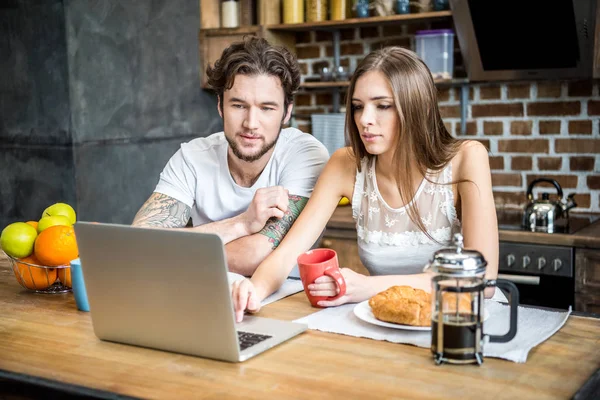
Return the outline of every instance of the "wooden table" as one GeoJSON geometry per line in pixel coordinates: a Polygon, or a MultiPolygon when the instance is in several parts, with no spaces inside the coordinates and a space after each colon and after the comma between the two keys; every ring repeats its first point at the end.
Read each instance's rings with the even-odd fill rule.
{"type": "MultiPolygon", "coordinates": [[[[24,382],[40,386],[98,397],[117,398],[114,394],[148,398],[256,399],[275,398],[405,399],[452,398],[499,399],[570,399],[600,366],[600,319],[572,316],[558,333],[531,351],[527,363],[521,364],[487,357],[482,366],[436,366],[428,349],[314,331],[309,331],[244,363],[235,364],[101,341],[93,333],[90,314],[77,311],[72,294],[48,295],[27,292],[18,285],[5,258],[0,260],[0,389],[24,382]]],[[[292,320],[315,312],[301,293],[264,307],[259,316],[292,320]]],[[[589,394],[589,383],[579,392],[589,394]]]]}

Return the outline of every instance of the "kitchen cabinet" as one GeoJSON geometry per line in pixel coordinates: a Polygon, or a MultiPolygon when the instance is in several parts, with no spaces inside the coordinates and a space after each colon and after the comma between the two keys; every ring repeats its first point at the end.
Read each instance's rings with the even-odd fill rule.
{"type": "Polygon", "coordinates": [[[369,273],[360,260],[358,253],[358,247],[356,238],[351,238],[337,237],[336,233],[328,232],[326,232],[321,241],[320,247],[328,248],[336,251],[340,267],[345,268],[349,268],[358,273],[365,275],[369,275],[369,273]]]}
{"type": "MultiPolygon", "coordinates": [[[[452,11],[440,11],[362,18],[351,18],[340,20],[330,20],[292,24],[281,24],[281,1],[263,0],[254,3],[258,5],[259,25],[251,26],[243,26],[233,29],[219,28],[219,6],[220,0],[201,0],[200,5],[201,27],[199,35],[199,49],[201,65],[201,86],[206,89],[206,78],[205,69],[208,64],[212,65],[220,55],[223,49],[232,43],[240,40],[246,35],[254,35],[265,38],[274,44],[283,45],[295,53],[295,33],[318,30],[324,30],[332,32],[333,40],[333,67],[334,71],[340,64],[340,30],[359,27],[393,25],[427,21],[447,20],[452,18],[452,11]]],[[[338,113],[340,108],[340,92],[350,83],[346,82],[303,82],[300,88],[314,90],[325,90],[332,93],[332,107],[334,113],[338,113]]],[[[468,93],[468,82],[464,79],[436,80],[437,85],[459,86],[461,90],[461,132],[466,133],[466,128],[468,93]]]]}
{"type": "Polygon", "coordinates": [[[364,275],[369,275],[368,271],[363,265],[359,258],[356,231],[352,217],[352,211],[351,206],[339,206],[330,220],[324,233],[319,246],[335,250],[338,256],[338,260],[341,267],[346,267],[364,275]]]}
{"type": "Polygon", "coordinates": [[[575,251],[575,310],[585,312],[591,312],[600,314],[600,249],[589,249],[577,248],[575,251]]]}
{"type": "MultiPolygon", "coordinates": [[[[570,279],[571,303],[575,311],[582,312],[590,312],[600,314],[600,240],[598,240],[600,229],[600,221],[572,235],[537,233],[514,230],[499,230],[500,241],[508,243],[562,246],[566,248],[574,248],[575,258],[574,270],[575,276],[570,279]],[[574,305],[572,295],[574,290],[574,305]]],[[[356,232],[352,215],[351,206],[338,207],[330,219],[320,245],[337,251],[341,266],[350,268],[361,273],[368,274],[358,256],[358,249],[356,232]]]]}
{"type": "Polygon", "coordinates": [[[201,84],[203,88],[207,88],[207,84],[206,67],[213,64],[220,57],[223,50],[234,42],[240,41],[247,35],[262,37],[266,39],[272,44],[285,46],[289,48],[295,48],[295,37],[293,34],[286,32],[279,33],[273,32],[265,28],[265,26],[254,25],[252,26],[241,26],[238,28],[221,28],[201,29],[199,33],[199,49],[201,65],[200,73],[201,75],[201,84]]]}

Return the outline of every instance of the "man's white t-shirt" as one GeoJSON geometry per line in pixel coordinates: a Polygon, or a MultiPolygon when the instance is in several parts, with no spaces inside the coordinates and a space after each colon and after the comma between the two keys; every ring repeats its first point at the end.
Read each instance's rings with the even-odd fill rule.
{"type": "Polygon", "coordinates": [[[192,218],[194,225],[201,225],[233,217],[245,211],[250,204],[257,189],[267,187],[282,186],[288,190],[290,195],[310,197],[317,180],[329,157],[328,152],[324,145],[311,135],[294,128],[287,128],[282,130],[271,157],[261,174],[253,186],[248,188],[237,185],[230,174],[227,157],[228,145],[223,132],[216,133],[204,138],[198,138],[182,144],[180,149],[173,155],[162,172],[155,191],[164,194],[184,203],[192,208],[192,218]]]}

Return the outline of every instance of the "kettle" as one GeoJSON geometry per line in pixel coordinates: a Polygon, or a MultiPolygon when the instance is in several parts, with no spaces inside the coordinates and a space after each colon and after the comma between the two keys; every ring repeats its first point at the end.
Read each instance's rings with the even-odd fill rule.
{"type": "Polygon", "coordinates": [[[528,187],[527,192],[528,203],[524,212],[522,225],[524,229],[536,232],[545,232],[549,233],[562,232],[567,232],[569,220],[568,212],[570,209],[576,207],[577,205],[573,198],[575,193],[569,194],[566,200],[563,200],[563,192],[561,187],[558,182],[552,179],[544,178],[540,178],[531,182],[528,187]],[[542,193],[542,199],[534,200],[532,192],[535,185],[541,182],[551,183],[557,189],[558,201],[549,200],[549,193],[542,193]]]}

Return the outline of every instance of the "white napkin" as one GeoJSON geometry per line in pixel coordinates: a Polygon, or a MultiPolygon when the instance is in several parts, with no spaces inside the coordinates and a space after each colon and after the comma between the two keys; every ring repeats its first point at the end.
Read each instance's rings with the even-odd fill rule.
{"type": "Polygon", "coordinates": [[[301,280],[296,279],[288,278],[283,284],[280,289],[266,298],[261,302],[261,305],[264,306],[273,302],[277,301],[286,297],[304,290],[303,285],[301,280]]]}
{"type": "MultiPolygon", "coordinates": [[[[289,278],[287,278],[279,289],[279,290],[267,297],[261,302],[261,307],[271,303],[279,300],[296,293],[303,291],[303,286],[301,280],[289,278]]],[[[240,280],[245,279],[245,277],[241,275],[236,273],[228,272],[228,278],[230,286],[234,282],[240,280]]]]}
{"type": "MultiPolygon", "coordinates": [[[[310,329],[378,340],[384,340],[395,343],[411,344],[420,347],[430,348],[431,342],[431,331],[424,331],[402,330],[377,326],[362,320],[355,316],[353,310],[356,304],[348,304],[337,307],[328,308],[308,316],[296,320],[295,322],[306,323],[310,329]]],[[[525,362],[528,354],[531,349],[547,339],[562,327],[566,321],[572,309],[564,312],[554,312],[528,307],[519,307],[518,316],[517,335],[509,343],[485,343],[484,348],[484,356],[501,358],[520,363],[525,362]]],[[[489,311],[490,316],[484,323],[484,334],[503,334],[508,331],[509,321],[509,306],[490,300],[486,300],[484,307],[489,311]]]]}
{"type": "MultiPolygon", "coordinates": [[[[552,311],[529,307],[519,306],[518,311],[517,334],[509,343],[488,343],[484,345],[484,356],[503,358],[523,364],[527,359],[528,354],[531,349],[548,339],[564,325],[572,311],[570,306],[567,311],[552,311]]],[[[492,301],[486,301],[485,306],[491,315],[488,321],[484,322],[484,334],[502,335],[509,330],[509,306],[492,301]]]]}

